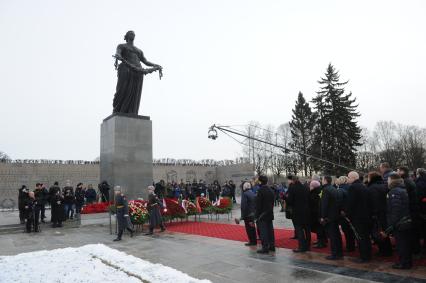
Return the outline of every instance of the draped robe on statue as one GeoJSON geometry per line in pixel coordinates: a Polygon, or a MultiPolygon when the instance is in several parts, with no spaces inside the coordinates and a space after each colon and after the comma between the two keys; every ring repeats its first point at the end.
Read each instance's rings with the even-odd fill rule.
{"type": "Polygon", "coordinates": [[[140,61],[144,59],[144,56],[141,50],[134,46],[126,44],[120,44],[117,48],[117,54],[121,56],[125,61],[119,64],[118,69],[118,78],[115,95],[113,101],[113,113],[126,113],[138,115],[139,108],[140,104],[143,81],[144,73],[140,61]]]}

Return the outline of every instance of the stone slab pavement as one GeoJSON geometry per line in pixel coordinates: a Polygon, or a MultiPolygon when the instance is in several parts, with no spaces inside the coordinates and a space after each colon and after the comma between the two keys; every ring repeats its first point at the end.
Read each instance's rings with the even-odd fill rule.
{"type": "Polygon", "coordinates": [[[311,253],[305,257],[301,256],[296,257],[288,249],[277,249],[277,253],[270,255],[258,255],[255,248],[247,248],[240,242],[167,232],[150,236],[138,234],[132,239],[126,233],[120,243],[111,241],[116,236],[109,233],[109,226],[97,224],[66,229],[44,229],[41,233],[35,234],[18,233],[14,234],[0,235],[0,255],[13,255],[26,252],[41,250],[48,250],[67,247],[76,247],[88,244],[102,243],[119,250],[151,262],[163,264],[177,269],[197,278],[209,279],[213,282],[342,282],[423,282],[419,277],[415,278],[407,274],[392,274],[376,268],[359,269],[353,268],[347,261],[341,266],[328,265],[320,260],[325,256],[311,253]]]}

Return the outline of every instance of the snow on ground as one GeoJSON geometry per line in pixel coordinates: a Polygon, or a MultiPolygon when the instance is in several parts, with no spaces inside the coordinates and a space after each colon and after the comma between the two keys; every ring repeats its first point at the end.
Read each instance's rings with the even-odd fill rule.
{"type": "Polygon", "coordinates": [[[170,283],[206,283],[211,281],[205,280],[200,280],[193,278],[186,274],[172,268],[158,264],[154,264],[111,248],[101,244],[88,245],[77,248],[70,248],[58,249],[47,251],[45,250],[20,254],[13,256],[0,256],[0,282],[9,283],[15,282],[30,283],[42,282],[85,283],[115,282],[138,283],[157,282],[161,283],[165,282],[170,283]]]}

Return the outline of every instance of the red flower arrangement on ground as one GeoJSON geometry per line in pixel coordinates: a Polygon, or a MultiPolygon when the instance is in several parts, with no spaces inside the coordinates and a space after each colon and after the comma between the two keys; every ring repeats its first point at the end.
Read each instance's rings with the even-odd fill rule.
{"type": "Polygon", "coordinates": [[[85,214],[100,213],[108,212],[109,207],[112,202],[102,202],[98,203],[94,203],[87,205],[82,208],[81,214],[85,214]]]}

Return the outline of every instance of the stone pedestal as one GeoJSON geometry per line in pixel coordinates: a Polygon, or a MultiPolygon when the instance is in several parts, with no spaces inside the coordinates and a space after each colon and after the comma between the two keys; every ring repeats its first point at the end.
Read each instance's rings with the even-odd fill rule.
{"type": "Polygon", "coordinates": [[[112,187],[116,186],[120,186],[124,189],[128,199],[134,199],[140,197],[146,199],[147,193],[146,187],[153,184],[153,174],[152,133],[152,123],[149,117],[134,115],[129,115],[120,113],[112,115],[103,120],[101,128],[100,176],[101,181],[106,180],[112,187]]]}

